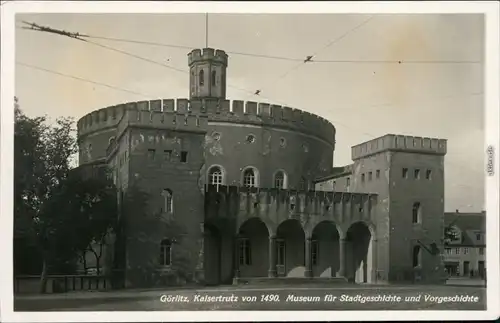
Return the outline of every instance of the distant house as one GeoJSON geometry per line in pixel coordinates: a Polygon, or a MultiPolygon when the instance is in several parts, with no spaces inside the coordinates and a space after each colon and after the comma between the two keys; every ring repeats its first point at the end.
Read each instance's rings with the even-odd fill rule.
{"type": "Polygon", "coordinates": [[[461,213],[457,211],[453,213],[445,213],[445,227],[449,227],[455,232],[455,239],[449,241],[445,241],[444,258],[446,271],[452,277],[463,277],[484,278],[486,265],[486,229],[485,212],[477,213],[461,213]]]}

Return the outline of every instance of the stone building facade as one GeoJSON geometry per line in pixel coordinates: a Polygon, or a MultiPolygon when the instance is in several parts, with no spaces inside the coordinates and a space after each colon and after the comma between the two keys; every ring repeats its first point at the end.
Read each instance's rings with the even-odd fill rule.
{"type": "MultiPolygon", "coordinates": [[[[353,164],[334,168],[335,127],[323,118],[301,110],[263,103],[226,100],[226,86],[228,57],[224,51],[207,48],[188,53],[190,72],[189,99],[169,99],[126,103],[92,112],[78,121],[80,165],[99,164],[110,168],[121,194],[137,184],[151,196],[148,212],[158,215],[151,225],[142,227],[142,239],[117,239],[113,247],[122,251],[121,266],[127,286],[141,285],[139,277],[148,276],[159,285],[161,276],[177,277],[182,272],[184,281],[192,279],[207,284],[221,284],[264,279],[321,277],[325,279],[375,283],[415,280],[432,283],[441,281],[444,269],[441,254],[443,246],[444,182],[444,157],[446,153],[446,140],[406,136],[388,135],[352,147],[353,164]]],[[[139,219],[123,236],[129,236],[142,225],[139,219]]]]}
{"type": "Polygon", "coordinates": [[[455,239],[445,242],[444,257],[445,266],[447,274],[451,277],[485,278],[486,274],[486,212],[476,213],[463,213],[458,211],[454,213],[445,213],[445,225],[450,227],[455,233],[455,239]]]}

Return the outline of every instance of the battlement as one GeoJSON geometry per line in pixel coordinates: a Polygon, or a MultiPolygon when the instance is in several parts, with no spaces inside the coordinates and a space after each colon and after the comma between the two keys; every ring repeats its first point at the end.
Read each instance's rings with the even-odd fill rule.
{"type": "Polygon", "coordinates": [[[238,214],[242,214],[263,215],[269,211],[288,214],[292,213],[299,214],[321,215],[325,216],[329,214],[335,216],[341,209],[338,205],[345,205],[342,210],[352,212],[360,212],[369,215],[374,211],[378,198],[378,194],[364,193],[332,192],[322,191],[309,191],[281,190],[273,188],[252,188],[233,186],[223,186],[205,185],[206,203],[206,210],[209,216],[223,216],[227,213],[238,214]]]}
{"type": "Polygon", "coordinates": [[[134,123],[150,120],[149,125],[156,125],[175,124],[180,125],[185,124],[189,125],[196,124],[197,119],[202,127],[207,117],[209,122],[220,122],[250,124],[288,129],[305,133],[318,137],[334,145],[335,139],[335,127],[326,119],[308,112],[284,106],[248,101],[239,101],[200,99],[189,100],[185,99],[164,99],[159,100],[135,102],[117,105],[92,112],[81,118],[78,122],[78,137],[83,135],[111,127],[116,127],[127,111],[142,111],[128,113],[133,115],[130,120],[137,119],[134,123]],[[189,121],[184,121],[184,117],[189,121]]]}
{"type": "Polygon", "coordinates": [[[227,67],[228,63],[228,56],[225,51],[211,48],[205,48],[201,49],[195,49],[191,51],[188,55],[188,65],[190,66],[197,62],[201,61],[205,61],[209,60],[213,62],[217,62],[221,63],[227,67]]]}
{"type": "Polygon", "coordinates": [[[371,155],[385,151],[394,151],[415,153],[439,155],[443,156],[446,155],[447,149],[447,140],[443,139],[409,136],[389,134],[384,136],[374,139],[352,147],[351,151],[352,153],[352,160],[363,158],[371,155]]]}

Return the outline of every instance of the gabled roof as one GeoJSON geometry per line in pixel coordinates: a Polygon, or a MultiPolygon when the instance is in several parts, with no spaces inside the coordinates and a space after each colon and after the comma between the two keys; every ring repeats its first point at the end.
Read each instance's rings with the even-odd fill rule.
{"type": "Polygon", "coordinates": [[[486,216],[485,212],[477,213],[455,213],[445,213],[444,218],[445,226],[450,226],[457,227],[461,231],[462,239],[461,243],[453,242],[448,245],[452,246],[473,246],[477,247],[481,246],[485,246],[486,242],[485,240],[486,226],[486,216]],[[481,233],[478,241],[476,233],[481,233]]]}

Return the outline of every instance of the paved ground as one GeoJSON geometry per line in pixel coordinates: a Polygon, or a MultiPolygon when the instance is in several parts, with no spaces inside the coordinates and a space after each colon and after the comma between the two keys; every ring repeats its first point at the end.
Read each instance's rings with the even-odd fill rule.
{"type": "Polygon", "coordinates": [[[486,289],[481,287],[459,286],[389,286],[344,285],[328,287],[303,286],[257,287],[227,287],[199,289],[125,291],[73,293],[53,295],[39,295],[16,297],[14,301],[15,311],[158,311],[215,310],[484,310],[486,306],[486,289]],[[463,299],[442,299],[456,296],[463,299]],[[417,297],[411,300],[406,297],[417,297]]]}

